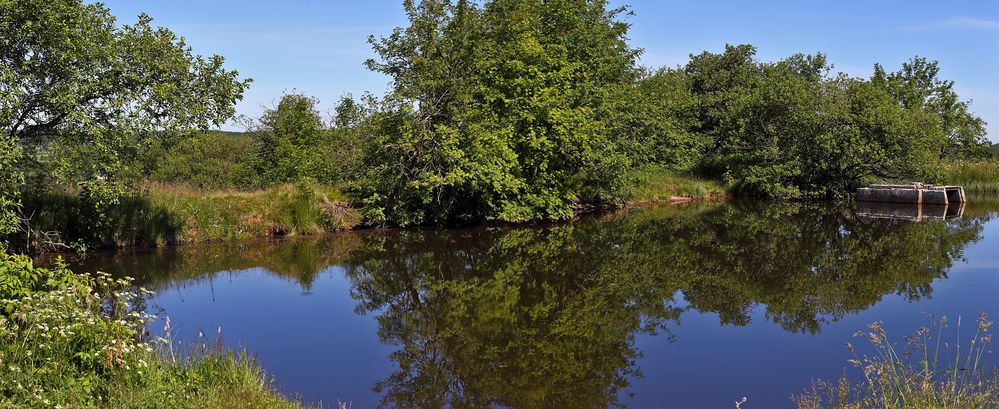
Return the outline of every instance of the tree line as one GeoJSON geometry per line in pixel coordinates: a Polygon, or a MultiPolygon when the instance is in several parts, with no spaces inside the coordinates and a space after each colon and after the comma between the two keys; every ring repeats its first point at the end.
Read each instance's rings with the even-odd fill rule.
{"type": "Polygon", "coordinates": [[[721,180],[733,194],[780,198],[837,198],[870,181],[937,181],[941,162],[993,156],[982,119],[972,113],[935,61],[916,56],[894,71],[878,64],[868,79],[837,72],[824,54],[796,54],[777,61],[761,61],[752,45],[726,45],[724,51],[692,54],[685,66],[654,68],[640,66],[641,50],[628,43],[630,8],[613,8],[604,0],[403,0],[408,22],[388,35],[369,39],[375,55],[365,66],[391,78],[391,90],[383,96],[343,97],[328,120],[319,112],[317,100],[303,94],[288,94],[240,133],[209,131],[229,121],[251,80],[225,67],[222,56],[199,56],[176,34],[142,15],[134,25],[119,25],[105,6],[74,0],[4,0],[0,6],[0,228],[7,233],[16,228],[19,197],[68,185],[98,213],[109,212],[142,181],[149,180],[187,184],[207,189],[254,188],[306,179],[347,189],[370,224],[410,225],[565,219],[590,206],[617,206],[633,174],[642,171],[685,173],[721,180]]]}

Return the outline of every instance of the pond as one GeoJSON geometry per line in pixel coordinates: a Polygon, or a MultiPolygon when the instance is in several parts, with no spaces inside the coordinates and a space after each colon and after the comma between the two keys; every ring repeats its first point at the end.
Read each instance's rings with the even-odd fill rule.
{"type": "Polygon", "coordinates": [[[140,285],[158,292],[150,303],[171,319],[175,336],[194,342],[199,329],[214,335],[220,326],[225,345],[253,350],[284,392],[311,402],[351,402],[354,407],[543,407],[730,408],[745,395],[745,408],[784,408],[815,379],[860,375],[846,361],[853,356],[844,346],[855,331],[881,320],[897,340],[926,324],[930,316],[963,317],[969,329],[980,312],[999,316],[999,200],[973,197],[967,208],[933,217],[933,211],[865,211],[849,204],[748,202],[739,201],[636,208],[562,224],[444,229],[363,231],[308,238],[188,246],[94,255],[73,262],[77,269],[133,275],[140,285]]]}

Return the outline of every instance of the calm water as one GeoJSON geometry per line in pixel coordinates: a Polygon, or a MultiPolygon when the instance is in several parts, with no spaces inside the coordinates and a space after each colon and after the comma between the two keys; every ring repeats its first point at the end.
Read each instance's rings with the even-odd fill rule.
{"type": "Polygon", "coordinates": [[[153,301],[174,324],[174,333],[191,340],[199,329],[214,334],[220,324],[226,345],[244,345],[256,352],[284,391],[309,401],[352,402],[354,407],[604,407],[616,404],[638,408],[734,408],[734,401],[747,395],[749,409],[791,407],[790,395],[803,391],[816,378],[835,378],[844,372],[856,376],[843,343],[869,322],[882,320],[897,339],[926,324],[927,314],[965,317],[968,330],[979,311],[999,317],[999,218],[993,218],[999,200],[972,202],[960,218],[922,222],[861,216],[852,206],[742,202],[653,207],[551,226],[358,232],[315,238],[175,248],[97,256],[78,261],[78,268],[132,275],[158,294],[153,301]]]}

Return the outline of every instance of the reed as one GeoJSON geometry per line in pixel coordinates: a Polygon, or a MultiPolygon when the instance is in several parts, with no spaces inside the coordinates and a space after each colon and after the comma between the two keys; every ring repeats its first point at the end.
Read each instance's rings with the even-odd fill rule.
{"type": "Polygon", "coordinates": [[[793,398],[799,409],[991,409],[999,407],[999,378],[995,369],[987,363],[991,338],[989,330],[991,323],[983,312],[978,318],[973,336],[961,340],[961,319],[957,319],[956,332],[952,342],[945,340],[948,323],[946,317],[918,330],[900,345],[890,339],[881,322],[871,323],[866,331],[859,332],[854,336],[866,338],[872,346],[872,352],[861,356],[850,342],[847,346],[854,356],[849,363],[862,370],[863,382],[854,386],[844,377],[837,382],[815,381],[811,390],[793,398]]]}
{"type": "Polygon", "coordinates": [[[983,162],[961,162],[945,165],[943,169],[943,182],[949,185],[959,185],[964,187],[966,191],[973,193],[999,193],[999,162],[991,161],[983,162]]]}

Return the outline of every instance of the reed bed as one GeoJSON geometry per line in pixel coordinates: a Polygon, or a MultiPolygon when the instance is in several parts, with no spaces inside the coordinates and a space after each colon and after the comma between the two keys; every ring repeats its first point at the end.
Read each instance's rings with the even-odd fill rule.
{"type": "Polygon", "coordinates": [[[983,162],[962,162],[946,165],[943,170],[944,175],[943,179],[945,184],[952,185],[959,185],[964,187],[966,191],[973,193],[980,193],[999,194],[999,162],[991,161],[983,162]]]}

